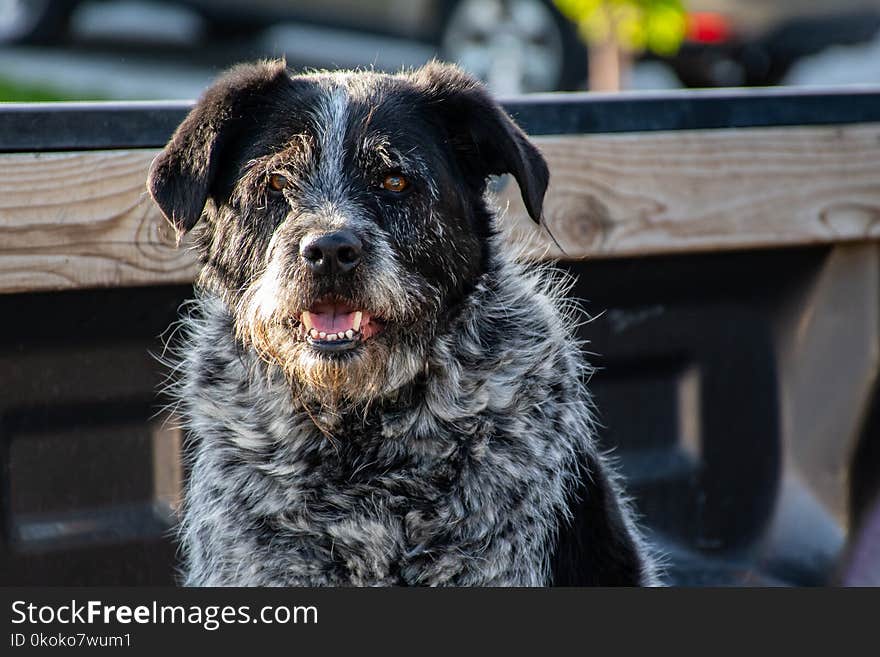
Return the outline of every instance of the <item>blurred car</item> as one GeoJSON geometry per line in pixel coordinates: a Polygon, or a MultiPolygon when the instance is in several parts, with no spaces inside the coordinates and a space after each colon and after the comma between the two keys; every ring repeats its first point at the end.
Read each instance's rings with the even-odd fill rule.
{"type": "Polygon", "coordinates": [[[667,60],[683,83],[689,87],[750,86],[779,84],[797,61],[836,45],[852,45],[869,41],[880,32],[880,0],[727,0],[692,0],[687,3],[689,11],[687,40],[676,56],[667,60]]]}
{"type": "MultiPolygon", "coordinates": [[[[457,62],[489,83],[495,92],[503,94],[583,88],[587,73],[586,48],[579,40],[575,26],[559,14],[551,0],[247,0],[160,0],[168,4],[184,5],[203,16],[207,33],[216,36],[246,36],[283,21],[353,30],[418,41],[430,45],[441,58],[457,62]]],[[[0,43],[56,43],[64,38],[71,16],[83,0],[0,0],[0,43]]]]}
{"type": "MultiPolygon", "coordinates": [[[[185,6],[201,15],[207,36],[244,39],[278,23],[297,23],[403,39],[429,46],[440,58],[457,62],[487,82],[496,94],[508,95],[532,92],[581,89],[587,87],[587,50],[574,25],[563,17],[549,0],[155,0],[168,5],[185,6]]],[[[868,41],[880,31],[880,0],[711,0],[687,0],[688,26],[686,42],[675,56],[662,59],[687,87],[748,86],[778,84],[796,61],[832,46],[868,41]]],[[[53,44],[63,42],[72,15],[80,4],[110,3],[114,0],[0,0],[0,44],[27,43],[53,44]]],[[[332,44],[328,43],[328,60],[332,60],[332,44]]]]}

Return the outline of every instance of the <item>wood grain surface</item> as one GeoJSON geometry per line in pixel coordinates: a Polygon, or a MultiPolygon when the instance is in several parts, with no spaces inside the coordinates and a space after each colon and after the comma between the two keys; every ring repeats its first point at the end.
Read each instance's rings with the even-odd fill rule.
{"type": "Polygon", "coordinates": [[[192,279],[195,269],[192,257],[186,250],[175,248],[174,239],[146,192],[145,179],[154,151],[106,151],[77,153],[0,155],[0,292],[185,282],[192,279]]]}
{"type": "MultiPolygon", "coordinates": [[[[796,245],[880,238],[880,124],[841,127],[699,131],[537,139],[551,167],[551,181],[545,212],[545,222],[569,257],[616,256],[796,245]]],[[[531,243],[533,253],[549,242],[526,217],[513,184],[499,195],[500,206],[510,205],[507,229],[517,241],[531,243]]],[[[552,247],[550,256],[561,255],[552,247]]]]}
{"type": "MultiPolygon", "coordinates": [[[[755,248],[880,239],[880,123],[839,127],[715,130],[534,138],[550,164],[552,178],[545,205],[545,221],[569,258],[606,257],[755,248]]],[[[0,155],[0,292],[190,282],[195,271],[192,257],[185,247],[176,248],[173,237],[144,189],[146,174],[155,150],[0,155]]],[[[512,240],[531,257],[558,257],[562,255],[525,214],[516,185],[508,180],[496,197],[503,211],[502,226],[512,240]]]]}

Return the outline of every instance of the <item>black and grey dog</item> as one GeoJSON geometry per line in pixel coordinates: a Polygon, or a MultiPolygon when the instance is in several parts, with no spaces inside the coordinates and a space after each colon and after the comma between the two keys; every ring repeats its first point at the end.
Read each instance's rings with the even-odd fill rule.
{"type": "Polygon", "coordinates": [[[453,66],[434,63],[409,73],[338,72],[291,75],[282,61],[234,67],[207,91],[151,166],[148,187],[159,208],[180,234],[191,230],[202,265],[193,310],[183,321],[186,336],[178,351],[176,395],[190,438],[190,469],[181,528],[186,585],[636,585],[657,583],[654,560],[640,537],[613,471],[596,447],[583,365],[561,277],[546,268],[526,268],[505,251],[485,196],[488,176],[511,172],[533,219],[540,218],[549,171],[540,153],[476,81],[453,66]]]}

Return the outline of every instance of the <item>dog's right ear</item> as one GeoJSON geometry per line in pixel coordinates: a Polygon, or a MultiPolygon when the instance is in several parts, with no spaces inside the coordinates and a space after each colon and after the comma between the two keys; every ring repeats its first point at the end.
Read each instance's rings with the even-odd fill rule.
{"type": "Polygon", "coordinates": [[[179,239],[197,223],[205,207],[226,144],[239,132],[244,121],[253,120],[256,112],[271,92],[289,80],[285,60],[275,60],[235,66],[208,88],[175,132],[168,143],[152,162],[147,183],[148,190],[167,220],[174,228],[179,239]]]}
{"type": "Polygon", "coordinates": [[[485,184],[486,176],[510,173],[518,183],[527,212],[536,223],[541,223],[543,203],[549,180],[549,170],[541,153],[494,99],[482,83],[456,66],[433,61],[412,73],[412,78],[441,116],[452,144],[465,166],[485,184]]]}

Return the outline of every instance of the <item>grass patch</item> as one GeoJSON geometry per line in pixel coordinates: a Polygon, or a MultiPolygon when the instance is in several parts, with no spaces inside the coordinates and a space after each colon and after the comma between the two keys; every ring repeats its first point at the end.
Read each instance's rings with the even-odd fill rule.
{"type": "Polygon", "coordinates": [[[77,94],[64,91],[46,85],[23,83],[0,77],[0,102],[43,102],[89,100],[104,100],[107,98],[99,94],[77,94]]]}

